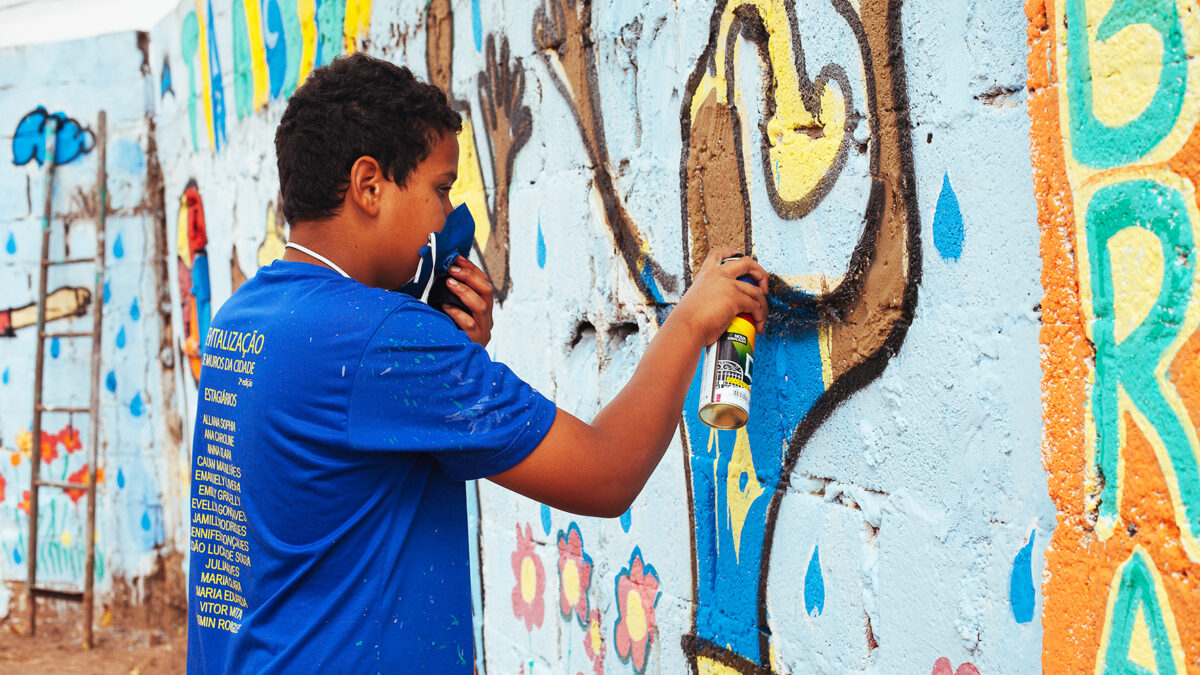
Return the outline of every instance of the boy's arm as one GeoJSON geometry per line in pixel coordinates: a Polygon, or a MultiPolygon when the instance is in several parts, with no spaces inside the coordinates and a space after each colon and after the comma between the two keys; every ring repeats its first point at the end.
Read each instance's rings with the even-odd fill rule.
{"type": "Polygon", "coordinates": [[[560,409],[549,432],[532,453],[516,466],[490,478],[497,484],[556,508],[583,515],[614,517],[624,512],[640,492],[673,438],[701,350],[718,339],[737,313],[751,314],[760,332],[765,323],[767,275],[755,260],[743,257],[721,266],[720,261],[738,252],[734,248],[713,250],[687,293],[652,340],[627,386],[588,424],[560,409]],[[758,285],[736,281],[742,275],[749,275],[758,285]]]}

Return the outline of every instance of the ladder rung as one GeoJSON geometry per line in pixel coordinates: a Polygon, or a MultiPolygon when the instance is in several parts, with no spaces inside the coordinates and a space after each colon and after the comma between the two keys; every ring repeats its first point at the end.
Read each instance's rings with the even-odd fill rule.
{"type": "Polygon", "coordinates": [[[87,414],[91,412],[90,408],[84,407],[67,407],[45,406],[39,404],[36,408],[39,412],[54,413],[87,414]]]}
{"type": "Polygon", "coordinates": [[[68,490],[77,490],[86,491],[88,488],[88,484],[64,481],[39,480],[35,481],[38,486],[53,487],[68,490]]]}
{"type": "Polygon", "coordinates": [[[58,332],[54,333],[48,332],[42,332],[41,334],[42,338],[75,338],[94,337],[94,332],[58,332]]]}
{"type": "Polygon", "coordinates": [[[81,602],[84,598],[84,593],[80,591],[68,591],[38,587],[31,588],[33,596],[46,597],[71,601],[81,602]]]}
{"type": "Polygon", "coordinates": [[[47,266],[74,264],[91,262],[95,262],[95,257],[86,257],[84,258],[77,258],[54,260],[42,260],[43,264],[47,266]]]}

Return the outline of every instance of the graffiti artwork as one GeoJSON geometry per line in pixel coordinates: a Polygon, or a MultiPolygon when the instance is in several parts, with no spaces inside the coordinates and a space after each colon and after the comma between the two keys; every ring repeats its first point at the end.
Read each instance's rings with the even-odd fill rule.
{"type": "Polygon", "coordinates": [[[1052,0],[1031,14],[1029,63],[1034,164],[1042,234],[1045,460],[1059,521],[1046,554],[1043,663],[1048,672],[1183,672],[1200,660],[1200,602],[1189,578],[1200,574],[1200,343],[1200,273],[1196,265],[1200,215],[1197,200],[1200,104],[1200,15],[1193,4],[1163,0],[1141,3],[1052,0]]]}
{"type": "Polygon", "coordinates": [[[180,200],[177,224],[178,232],[178,245],[177,258],[184,340],[181,350],[189,364],[194,380],[198,382],[201,364],[201,336],[206,335],[212,312],[212,302],[207,251],[208,238],[202,201],[196,182],[190,180],[180,200]]]}
{"type": "Polygon", "coordinates": [[[921,266],[902,53],[899,38],[900,3],[884,0],[831,3],[858,51],[852,63],[815,66],[807,63],[802,38],[806,31],[790,2],[735,0],[721,4],[712,15],[710,40],[689,81],[682,111],[684,154],[680,169],[686,224],[685,258],[696,268],[713,247],[734,246],[761,254],[765,252],[755,235],[758,222],[774,228],[812,213],[839,182],[868,182],[859,211],[832,225],[857,233],[842,272],[771,267],[771,322],[757,344],[756,400],[746,427],[736,431],[712,431],[697,419],[699,373],[693,383],[684,412],[694,535],[694,634],[684,638],[684,650],[702,672],[719,664],[738,673],[770,669],[770,629],[767,612],[767,580],[779,509],[797,459],[811,435],[839,403],[877,377],[899,349],[913,315],[921,266]],[[866,147],[870,167],[861,176],[849,175],[845,166],[857,124],[869,125],[866,147]],[[741,79],[746,58],[757,58],[763,70],[762,119],[751,124],[756,82],[741,79]],[[740,36],[754,49],[748,53],[738,44],[740,36]],[[754,200],[756,186],[765,193],[766,200],[754,200]],[[862,72],[862,82],[852,83],[850,73],[862,72]]]}
{"type": "MultiPolygon", "coordinates": [[[[46,295],[46,321],[50,322],[86,315],[91,299],[91,291],[83,287],[61,287],[46,295]]],[[[35,325],[37,320],[37,303],[31,302],[21,306],[0,309],[0,337],[12,337],[16,335],[15,330],[35,325]]]]}
{"type": "Polygon", "coordinates": [[[90,152],[95,147],[95,138],[92,131],[80,125],[78,121],[61,112],[50,114],[44,107],[39,106],[21,119],[14,132],[12,141],[13,163],[20,166],[34,159],[39,167],[44,163],[46,152],[46,141],[45,124],[48,119],[53,118],[57,120],[58,128],[55,139],[54,159],[57,165],[65,165],[90,152]]]}

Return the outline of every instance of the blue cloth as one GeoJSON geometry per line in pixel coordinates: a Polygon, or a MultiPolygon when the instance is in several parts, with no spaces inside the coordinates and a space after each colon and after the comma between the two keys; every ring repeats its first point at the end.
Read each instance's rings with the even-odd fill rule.
{"type": "Polygon", "coordinates": [[[277,260],[243,285],[219,310],[205,339],[192,462],[188,672],[472,672],[473,646],[464,480],[494,475],[515,466],[539,444],[554,421],[557,408],[467,338],[446,316],[405,295],[368,287],[321,266],[277,260]]]}

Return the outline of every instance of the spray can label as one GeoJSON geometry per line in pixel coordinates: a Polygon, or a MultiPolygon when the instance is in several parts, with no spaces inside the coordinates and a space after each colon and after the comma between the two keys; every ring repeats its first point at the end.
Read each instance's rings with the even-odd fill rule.
{"type": "Polygon", "coordinates": [[[705,350],[700,395],[699,416],[705,424],[718,429],[735,429],[744,426],[748,418],[751,392],[754,346],[756,333],[752,318],[746,315],[738,315],[720,338],[705,350]]]}

